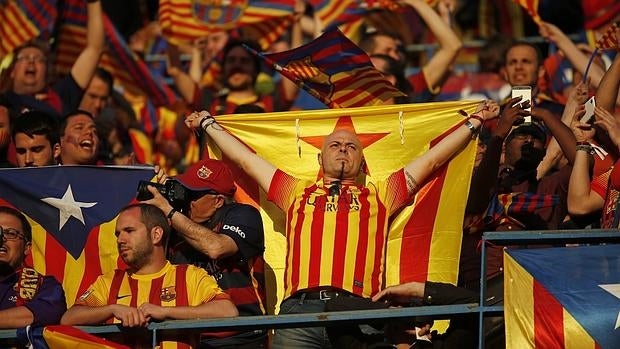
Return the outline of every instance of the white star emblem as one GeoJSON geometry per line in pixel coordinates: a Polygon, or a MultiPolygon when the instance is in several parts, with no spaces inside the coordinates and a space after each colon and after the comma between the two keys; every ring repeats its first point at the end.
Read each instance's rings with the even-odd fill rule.
{"type": "Polygon", "coordinates": [[[84,219],[82,212],[82,208],[88,208],[92,207],[98,203],[96,202],[91,203],[81,202],[76,202],[72,192],[71,185],[69,185],[65,193],[62,198],[54,198],[50,197],[46,198],[42,198],[41,201],[45,202],[50,205],[56,207],[59,211],[60,216],[59,223],[59,230],[61,230],[68,220],[72,216],[79,220],[83,224],[85,224],[84,219]]]}
{"type": "MultiPolygon", "coordinates": [[[[606,291],[610,293],[616,297],[620,299],[620,284],[603,284],[605,285],[598,285],[606,291]]],[[[618,329],[620,326],[620,314],[619,312],[618,317],[615,325],[615,329],[618,329]]]]}

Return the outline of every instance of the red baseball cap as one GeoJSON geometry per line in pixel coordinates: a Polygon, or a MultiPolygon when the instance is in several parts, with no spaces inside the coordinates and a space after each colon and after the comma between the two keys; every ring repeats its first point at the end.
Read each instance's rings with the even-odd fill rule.
{"type": "Polygon", "coordinates": [[[195,191],[206,191],[211,190],[223,195],[229,196],[233,196],[236,190],[236,187],[234,182],[232,173],[223,161],[208,159],[199,161],[191,166],[183,173],[174,177],[184,186],[189,189],[195,191]]]}

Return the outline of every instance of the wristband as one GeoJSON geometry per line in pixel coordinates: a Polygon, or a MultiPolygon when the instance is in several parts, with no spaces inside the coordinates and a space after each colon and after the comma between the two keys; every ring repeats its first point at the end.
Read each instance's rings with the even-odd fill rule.
{"type": "Polygon", "coordinates": [[[479,120],[481,124],[481,128],[483,124],[484,126],[485,120],[482,116],[475,114],[473,114],[469,116],[469,118],[473,118],[478,120],[478,122],[479,120]]]}
{"type": "Polygon", "coordinates": [[[592,155],[593,153],[594,155],[594,150],[592,146],[588,143],[587,145],[585,144],[578,144],[576,147],[576,151],[584,151],[592,155]]]}
{"type": "Polygon", "coordinates": [[[200,122],[200,126],[206,133],[207,128],[213,124],[214,122],[215,124],[215,120],[214,118],[209,116],[210,117],[204,117],[200,122]]]}
{"type": "Polygon", "coordinates": [[[466,120],[464,124],[470,131],[472,135],[472,139],[475,139],[478,134],[479,130],[468,120],[466,120]]]}
{"type": "Polygon", "coordinates": [[[172,208],[169,212],[166,217],[169,219],[172,219],[173,215],[178,211],[174,208],[172,208]]]}
{"type": "Polygon", "coordinates": [[[576,144],[577,146],[582,145],[591,146],[591,143],[587,141],[580,141],[576,142],[576,144]]]}

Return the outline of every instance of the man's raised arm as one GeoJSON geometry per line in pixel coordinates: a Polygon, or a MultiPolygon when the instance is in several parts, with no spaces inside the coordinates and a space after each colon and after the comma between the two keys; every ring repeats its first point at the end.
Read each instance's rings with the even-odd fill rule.
{"type": "Polygon", "coordinates": [[[79,86],[83,89],[87,87],[95,72],[104,49],[105,41],[103,18],[103,12],[100,0],[94,1],[87,1],[87,31],[86,46],[80,54],[73,65],[71,70],[71,74],[79,86]]]}
{"type": "Polygon", "coordinates": [[[253,178],[265,192],[268,192],[271,182],[276,170],[275,166],[251,151],[243,144],[218,125],[214,118],[205,110],[200,112],[195,112],[186,117],[185,123],[188,127],[204,131],[217,145],[225,155],[235,162],[238,166],[253,178]]]}

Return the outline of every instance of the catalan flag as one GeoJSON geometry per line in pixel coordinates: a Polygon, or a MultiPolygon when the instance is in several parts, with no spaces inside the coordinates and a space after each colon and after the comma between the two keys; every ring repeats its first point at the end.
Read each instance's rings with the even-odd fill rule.
{"type": "MultiPolygon", "coordinates": [[[[323,138],[335,129],[346,128],[355,130],[365,147],[364,152],[368,170],[374,178],[383,178],[423,153],[453,127],[463,122],[458,109],[473,112],[476,102],[455,102],[400,105],[259,114],[243,114],[217,117],[218,123],[255,152],[282,170],[299,178],[314,180],[320,176],[317,158],[323,138]],[[273,146],[276,139],[279,146],[273,146]]],[[[471,141],[470,145],[426,182],[417,197],[415,206],[407,207],[395,217],[389,232],[385,265],[387,285],[414,280],[420,281],[429,280],[456,283],[462,228],[462,221],[475,153],[475,142],[471,141]]],[[[283,294],[283,275],[286,250],[284,214],[266,199],[266,194],[237,166],[232,163],[211,143],[208,156],[228,161],[238,186],[237,199],[260,208],[265,228],[266,251],[265,256],[268,265],[274,270],[276,284],[268,284],[268,292],[277,292],[280,300],[283,294]]],[[[274,304],[268,304],[269,311],[273,312],[274,304]]]]}
{"type": "MultiPolygon", "coordinates": [[[[104,29],[108,44],[108,49],[101,59],[100,65],[111,72],[118,83],[134,95],[147,95],[156,106],[165,106],[174,104],[177,97],[170,87],[163,82],[163,77],[152,74],[145,63],[132,51],[108,18],[104,13],[104,29]]],[[[86,27],[87,17],[85,4],[83,0],[65,0],[60,15],[60,24],[57,45],[56,70],[63,75],[69,73],[75,60],[86,45],[86,27]]]]}
{"type": "Polygon", "coordinates": [[[337,28],[332,28],[308,44],[287,51],[262,55],[268,62],[272,62],[281,67],[282,74],[295,82],[301,82],[310,93],[332,108],[356,107],[383,104],[389,99],[404,95],[389,82],[383,76],[372,64],[368,55],[351,41],[337,28]]]}
{"type": "Polygon", "coordinates": [[[246,0],[212,1],[168,0],[161,0],[159,6],[159,20],[163,34],[168,40],[175,44],[190,42],[198,38],[205,36],[210,32],[217,31],[237,29],[253,25],[253,31],[262,35],[257,41],[261,42],[262,47],[276,40],[288,25],[292,24],[291,17],[293,13],[294,1],[288,0],[246,0]]]}
{"type": "Polygon", "coordinates": [[[620,341],[620,245],[610,245],[506,250],[504,254],[505,282],[504,288],[505,302],[506,348],[512,349],[541,348],[566,348],[593,349],[618,348],[620,341]]]}
{"type": "Polygon", "coordinates": [[[56,5],[56,1],[52,0],[5,0],[0,2],[0,39],[0,58],[10,53],[17,47],[37,37],[47,37],[51,34],[57,16],[56,5]]]}
{"type": "Polygon", "coordinates": [[[620,22],[615,22],[608,27],[604,32],[600,39],[596,41],[596,49],[601,50],[615,49],[619,47],[618,38],[616,33],[620,26],[620,22]]]}
{"type": "Polygon", "coordinates": [[[81,294],[100,274],[122,266],[122,262],[118,257],[114,232],[115,218],[120,208],[130,203],[135,197],[139,180],[150,180],[154,173],[152,167],[101,167],[79,166],[50,166],[52,167],[0,169],[0,201],[4,201],[27,215],[33,226],[33,247],[28,263],[42,273],[56,277],[63,285],[68,306],[73,304],[77,295],[81,294]]]}
{"type": "Polygon", "coordinates": [[[539,14],[538,10],[539,4],[539,0],[512,0],[514,1],[525,9],[531,17],[534,22],[539,25],[543,22],[539,14]]]}
{"type": "Polygon", "coordinates": [[[63,348],[96,349],[129,349],[129,347],[101,338],[83,331],[73,326],[59,325],[41,327],[30,327],[18,330],[18,340],[22,338],[27,338],[27,343],[30,343],[32,348],[43,349],[63,348]]]}

